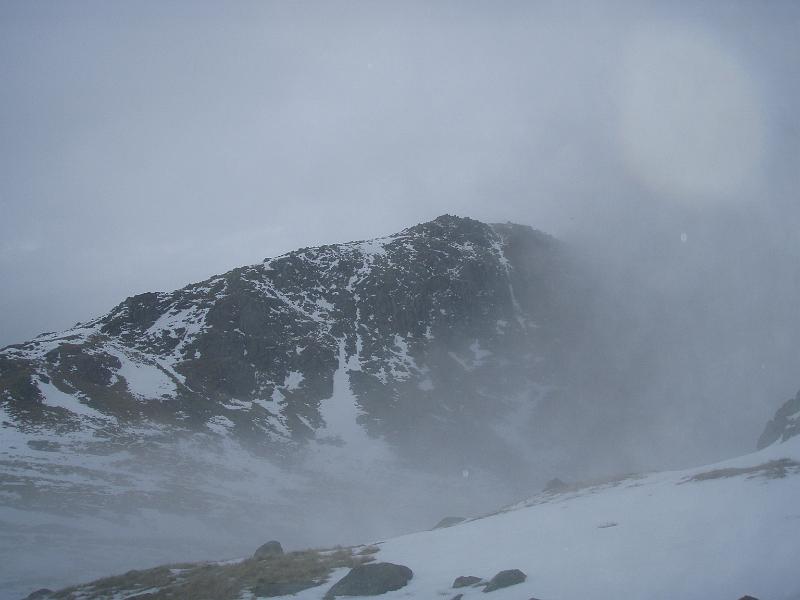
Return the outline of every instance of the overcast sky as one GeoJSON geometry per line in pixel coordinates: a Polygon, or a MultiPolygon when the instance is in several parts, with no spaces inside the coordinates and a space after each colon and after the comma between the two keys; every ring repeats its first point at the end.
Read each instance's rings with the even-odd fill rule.
{"type": "MultiPolygon", "coordinates": [[[[641,255],[640,269],[680,280],[686,265],[659,258],[680,241],[687,248],[703,234],[704,247],[754,231],[749,247],[797,258],[800,76],[800,4],[793,2],[580,3],[548,2],[61,2],[4,0],[0,6],[0,346],[97,316],[132,293],[170,289],[298,247],[385,235],[446,212],[492,221],[521,221],[564,238],[596,244],[613,256],[641,255]]],[[[692,277],[701,278],[708,261],[692,277]]]]}

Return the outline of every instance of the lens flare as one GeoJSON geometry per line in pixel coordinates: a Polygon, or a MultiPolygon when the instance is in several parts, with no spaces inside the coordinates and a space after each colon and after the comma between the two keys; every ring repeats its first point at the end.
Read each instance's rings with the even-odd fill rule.
{"type": "Polygon", "coordinates": [[[658,26],[635,31],[628,42],[622,68],[619,136],[625,161],[630,169],[651,189],[691,202],[720,202],[744,197],[756,178],[762,154],[764,131],[759,95],[747,71],[731,53],[700,31],[658,26]]]}

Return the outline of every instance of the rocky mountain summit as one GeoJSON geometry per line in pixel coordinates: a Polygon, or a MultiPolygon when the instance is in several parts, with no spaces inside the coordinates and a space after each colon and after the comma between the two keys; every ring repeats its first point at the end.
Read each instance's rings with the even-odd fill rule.
{"type": "Polygon", "coordinates": [[[91,431],[94,444],[122,442],[130,429],[149,426],[232,437],[273,456],[285,455],[288,447],[315,438],[341,445],[359,427],[369,435],[426,452],[426,441],[503,414],[513,397],[530,392],[531,384],[551,384],[562,348],[571,300],[566,293],[565,263],[558,242],[543,233],[516,224],[488,225],[466,218],[444,216],[393,235],[370,241],[306,248],[166,293],[146,293],[130,297],[103,316],[58,334],[44,334],[29,342],[0,350],[0,398],[14,428],[44,428],[57,432],[91,431]],[[344,392],[334,399],[337,382],[344,392]]]}

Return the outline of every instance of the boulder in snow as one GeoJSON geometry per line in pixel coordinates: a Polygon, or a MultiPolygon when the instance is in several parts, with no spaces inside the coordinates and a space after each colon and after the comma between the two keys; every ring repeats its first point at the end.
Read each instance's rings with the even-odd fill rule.
{"type": "Polygon", "coordinates": [[[484,588],[483,592],[490,592],[524,582],[527,577],[523,572],[517,569],[512,569],[499,572],[489,581],[488,585],[484,588]]]}
{"type": "Polygon", "coordinates": [[[413,576],[413,571],[406,566],[383,562],[360,565],[352,569],[349,573],[330,588],[324,598],[331,599],[337,596],[369,596],[378,595],[404,587],[413,576]]]}
{"type": "Polygon", "coordinates": [[[262,559],[274,556],[279,556],[284,554],[281,544],[275,539],[264,544],[257,549],[253,556],[256,559],[262,559]]]}
{"type": "Polygon", "coordinates": [[[452,588],[458,588],[470,586],[480,583],[483,580],[479,577],[471,576],[458,576],[454,581],[452,588]]]}

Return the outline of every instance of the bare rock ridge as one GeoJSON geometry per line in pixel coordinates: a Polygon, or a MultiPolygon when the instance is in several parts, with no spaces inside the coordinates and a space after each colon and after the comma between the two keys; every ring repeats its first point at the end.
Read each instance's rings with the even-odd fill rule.
{"type": "MultiPolygon", "coordinates": [[[[344,356],[352,388],[364,413],[363,424],[375,434],[393,434],[404,428],[390,412],[423,403],[428,414],[449,410],[454,397],[474,396],[475,375],[504,360],[549,361],[559,316],[559,248],[554,239],[529,228],[510,224],[491,226],[469,219],[445,216],[386,238],[300,250],[166,293],[146,293],[128,298],[104,316],[59,334],[46,334],[26,343],[9,346],[0,351],[0,396],[9,415],[23,423],[42,423],[69,430],[106,417],[113,419],[112,429],[147,420],[198,430],[221,422],[236,435],[267,443],[304,440],[324,425],[319,405],[333,394],[333,378],[344,356]],[[49,400],[48,390],[73,397],[85,410],[83,415],[49,400]],[[447,398],[443,390],[459,388],[447,398]]],[[[548,374],[544,364],[534,378],[548,374]]]]}

